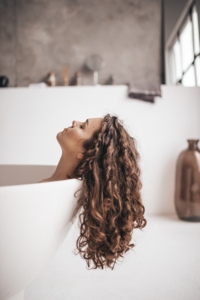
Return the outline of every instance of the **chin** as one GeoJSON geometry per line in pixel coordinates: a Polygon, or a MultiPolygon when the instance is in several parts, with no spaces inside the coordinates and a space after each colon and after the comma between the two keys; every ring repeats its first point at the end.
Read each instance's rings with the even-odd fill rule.
{"type": "Polygon", "coordinates": [[[60,143],[60,138],[61,132],[59,132],[56,136],[57,141],[60,143]]]}

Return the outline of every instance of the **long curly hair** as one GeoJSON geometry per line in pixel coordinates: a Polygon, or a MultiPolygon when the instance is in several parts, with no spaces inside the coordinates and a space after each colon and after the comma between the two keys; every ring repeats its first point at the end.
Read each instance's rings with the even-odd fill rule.
{"type": "Polygon", "coordinates": [[[86,260],[88,268],[93,261],[94,266],[92,269],[108,267],[113,269],[118,258],[122,256],[129,250],[136,245],[130,243],[132,236],[133,228],[144,228],[148,222],[144,219],[145,208],[142,203],[140,191],[142,185],[140,179],[140,169],[138,165],[139,154],[136,148],[136,140],[129,135],[117,117],[107,114],[103,119],[100,130],[94,132],[91,138],[85,141],[83,145],[85,150],[83,159],[80,162],[74,172],[75,178],[81,178],[83,182],[79,194],[79,198],[77,202],[76,213],[82,208],[82,212],[79,215],[79,221],[80,235],[76,242],[76,246],[82,258],[86,260]]]}

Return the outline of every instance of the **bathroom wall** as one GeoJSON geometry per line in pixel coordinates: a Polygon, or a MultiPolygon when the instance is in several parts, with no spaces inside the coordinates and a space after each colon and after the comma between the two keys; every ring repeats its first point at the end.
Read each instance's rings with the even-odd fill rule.
{"type": "Polygon", "coordinates": [[[160,81],[161,38],[161,0],[81,0],[28,0],[0,0],[0,75],[5,75],[9,77],[11,86],[27,86],[31,83],[42,81],[49,71],[56,71],[58,85],[63,85],[62,78],[62,68],[67,65],[70,84],[72,84],[75,72],[81,70],[83,77],[83,85],[93,85],[93,75],[84,66],[86,58],[92,54],[100,54],[105,62],[105,67],[99,72],[99,84],[106,84],[112,74],[114,79],[114,84],[125,84],[130,81],[143,80],[160,81]]]}
{"type": "Polygon", "coordinates": [[[200,138],[200,87],[167,86],[161,85],[162,98],[157,97],[155,105],[138,100],[134,100],[127,97],[127,86],[123,85],[118,86],[74,87],[61,87],[41,89],[21,88],[0,89],[0,164],[21,165],[45,165],[54,166],[58,163],[61,153],[60,147],[55,136],[66,127],[71,126],[73,119],[83,121],[89,118],[103,116],[107,113],[116,114],[123,120],[125,126],[132,136],[136,138],[138,147],[141,157],[140,163],[142,171],[142,178],[143,186],[142,193],[147,214],[163,214],[175,212],[174,201],[175,170],[177,157],[182,150],[187,148],[187,138],[200,138]]]}

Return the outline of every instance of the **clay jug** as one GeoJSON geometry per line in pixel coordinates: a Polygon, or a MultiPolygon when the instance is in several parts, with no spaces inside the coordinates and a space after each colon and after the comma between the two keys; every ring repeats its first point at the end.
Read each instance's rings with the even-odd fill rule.
{"type": "Polygon", "coordinates": [[[181,152],[178,158],[176,168],[176,173],[175,196],[175,206],[178,217],[182,220],[193,222],[200,222],[200,151],[198,147],[198,140],[188,140],[188,149],[181,152]]]}

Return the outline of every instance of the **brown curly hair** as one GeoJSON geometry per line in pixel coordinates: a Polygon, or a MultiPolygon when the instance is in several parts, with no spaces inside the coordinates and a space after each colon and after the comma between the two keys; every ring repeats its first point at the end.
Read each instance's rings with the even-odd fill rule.
{"type": "Polygon", "coordinates": [[[103,119],[100,130],[94,132],[91,138],[85,141],[83,145],[85,150],[83,159],[80,162],[74,172],[75,177],[83,180],[79,195],[78,204],[76,208],[76,213],[81,208],[84,210],[79,215],[79,221],[80,235],[76,242],[76,246],[82,258],[86,260],[88,268],[90,266],[90,262],[93,261],[94,265],[92,269],[108,267],[113,269],[118,258],[123,256],[126,252],[136,245],[130,243],[132,236],[132,232],[134,228],[144,228],[147,222],[144,216],[145,209],[142,203],[140,191],[141,187],[140,174],[140,170],[138,164],[139,154],[136,148],[135,139],[130,136],[119,121],[118,117],[107,114],[103,119]]]}

